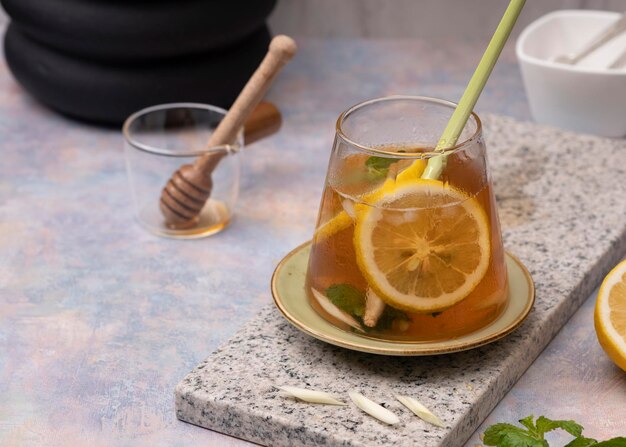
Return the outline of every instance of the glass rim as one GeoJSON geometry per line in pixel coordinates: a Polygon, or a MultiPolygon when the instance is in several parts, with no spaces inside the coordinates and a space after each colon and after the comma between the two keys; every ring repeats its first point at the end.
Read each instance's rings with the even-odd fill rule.
{"type": "Polygon", "coordinates": [[[472,111],[471,116],[476,124],[476,128],[472,135],[463,141],[449,148],[442,151],[430,151],[415,153],[407,153],[386,151],[372,147],[364,145],[353,140],[344,133],[342,126],[345,120],[354,112],[364,107],[381,102],[402,100],[421,101],[444,106],[453,109],[457,108],[458,104],[451,101],[426,96],[408,95],[391,95],[371,99],[360,102],[350,107],[340,114],[336,122],[336,135],[346,143],[364,152],[374,155],[382,155],[388,158],[409,159],[427,159],[444,154],[449,155],[463,150],[474,143],[479,139],[482,133],[482,121],[476,113],[472,111]]]}
{"type": "MultiPolygon", "coordinates": [[[[216,112],[224,116],[227,114],[227,110],[217,106],[202,103],[184,102],[179,102],[175,103],[168,103],[151,106],[138,110],[129,116],[124,122],[122,129],[122,133],[125,141],[134,148],[152,154],[171,157],[187,157],[200,156],[208,153],[217,152],[223,152],[232,153],[237,152],[242,145],[238,143],[232,144],[227,144],[209,147],[200,150],[178,151],[174,151],[161,148],[146,144],[139,141],[131,136],[130,127],[136,120],[151,113],[172,109],[194,109],[209,112],[216,112]]],[[[237,134],[237,141],[243,141],[243,127],[237,134]]]]}

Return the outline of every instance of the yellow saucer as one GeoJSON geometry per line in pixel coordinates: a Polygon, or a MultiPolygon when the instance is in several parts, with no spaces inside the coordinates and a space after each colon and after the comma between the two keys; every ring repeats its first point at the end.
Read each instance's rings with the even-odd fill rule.
{"type": "Polygon", "coordinates": [[[497,319],[487,326],[469,334],[451,340],[428,342],[403,342],[380,340],[338,328],[323,318],[310,306],[305,289],[305,280],[311,243],[307,242],[290,252],[278,265],[273,275],[271,284],[274,302],[285,318],[294,326],[305,333],[331,344],[353,350],[376,354],[400,356],[420,356],[450,353],[472,349],[495,341],[509,334],[521,324],[530,312],[535,298],[534,284],[528,271],[519,260],[507,252],[506,256],[509,284],[509,302],[505,310],[497,319]]]}

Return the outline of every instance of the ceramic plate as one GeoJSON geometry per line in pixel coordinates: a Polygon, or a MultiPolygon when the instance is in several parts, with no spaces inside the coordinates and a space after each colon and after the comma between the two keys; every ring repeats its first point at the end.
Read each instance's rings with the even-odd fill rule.
{"type": "Polygon", "coordinates": [[[509,253],[506,254],[509,284],[509,302],[504,312],[494,321],[486,327],[466,335],[451,340],[431,342],[401,342],[376,339],[338,328],[324,319],[310,306],[304,285],[310,250],[310,241],[293,250],[278,265],[272,278],[272,292],[275,304],[287,320],[301,331],[327,343],[353,350],[377,354],[403,356],[418,356],[444,354],[472,349],[495,341],[507,335],[517,328],[525,319],[533,306],[535,294],[533,281],[529,273],[520,261],[509,253]]]}

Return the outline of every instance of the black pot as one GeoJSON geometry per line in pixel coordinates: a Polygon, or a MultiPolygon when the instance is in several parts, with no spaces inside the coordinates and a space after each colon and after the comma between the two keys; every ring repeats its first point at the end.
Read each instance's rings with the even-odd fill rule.
{"type": "Polygon", "coordinates": [[[64,53],[91,59],[135,62],[141,60],[203,53],[239,42],[262,26],[277,0],[154,0],[150,2],[131,0],[0,0],[15,25],[31,39],[64,53]]]}
{"type": "Polygon", "coordinates": [[[228,108],[266,53],[271,38],[266,25],[239,43],[223,49],[201,54],[133,64],[117,64],[77,58],[45,46],[29,37],[14,25],[10,23],[5,36],[5,54],[8,65],[16,79],[36,98],[53,109],[72,117],[95,122],[119,125],[129,115],[135,111],[151,105],[172,102],[201,102],[228,108]]]}

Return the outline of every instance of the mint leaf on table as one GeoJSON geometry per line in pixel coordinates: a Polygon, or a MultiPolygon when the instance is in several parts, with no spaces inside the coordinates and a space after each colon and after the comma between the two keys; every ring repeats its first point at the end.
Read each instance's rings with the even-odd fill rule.
{"type": "Polygon", "coordinates": [[[499,423],[488,427],[484,434],[483,442],[488,446],[505,447],[549,447],[548,442],[544,438],[545,433],[552,431],[556,429],[562,429],[576,438],[564,447],[626,447],[626,437],[620,437],[605,441],[598,442],[594,439],[582,436],[583,427],[574,421],[570,420],[551,420],[541,415],[535,422],[533,414],[518,421],[527,429],[521,428],[511,424],[505,423],[499,423]]]}
{"type": "Polygon", "coordinates": [[[564,430],[570,434],[575,437],[581,437],[582,435],[583,427],[574,421],[570,420],[551,420],[540,415],[536,422],[537,431],[542,435],[548,432],[556,429],[560,429],[564,430]]]}
{"type": "Polygon", "coordinates": [[[528,431],[508,423],[501,423],[490,426],[485,432],[483,441],[486,446],[508,447],[546,447],[549,445],[544,441],[534,436],[528,431]]]}
{"type": "Polygon", "coordinates": [[[519,421],[522,425],[528,429],[529,433],[535,436],[539,435],[537,434],[537,428],[534,422],[534,415],[530,415],[525,418],[519,420],[519,421]]]}
{"type": "Polygon", "coordinates": [[[500,442],[497,446],[506,447],[549,447],[547,441],[543,440],[538,440],[530,435],[529,434],[515,433],[508,433],[502,437],[500,442]]]}
{"type": "Polygon", "coordinates": [[[347,313],[359,317],[363,317],[365,310],[365,293],[350,284],[337,284],[331,286],[326,289],[325,293],[329,300],[337,307],[347,313]]]}
{"type": "Polygon", "coordinates": [[[563,447],[591,447],[589,446],[598,447],[626,447],[626,437],[619,437],[604,441],[600,442],[596,441],[595,439],[582,437],[578,437],[563,447]]]}
{"type": "Polygon", "coordinates": [[[569,443],[565,446],[563,447],[588,447],[597,444],[597,440],[591,438],[579,437],[569,443]]]}
{"type": "Polygon", "coordinates": [[[617,437],[612,439],[600,442],[596,443],[598,444],[594,444],[593,443],[594,447],[626,447],[626,437],[617,437]]]}

